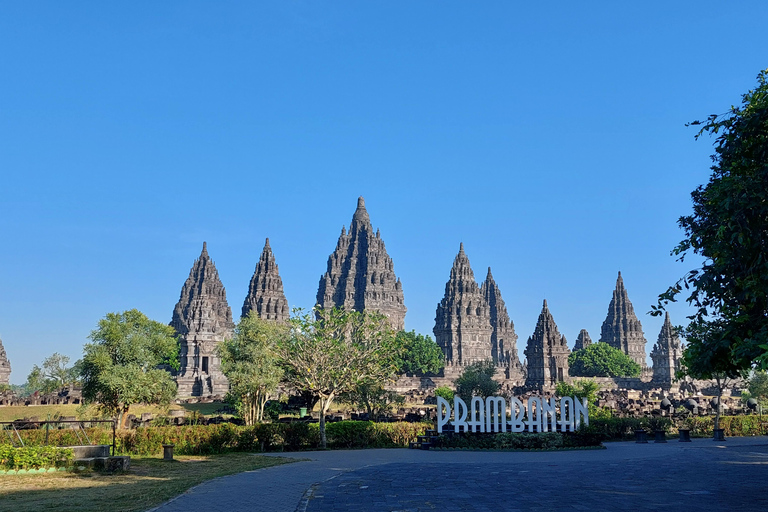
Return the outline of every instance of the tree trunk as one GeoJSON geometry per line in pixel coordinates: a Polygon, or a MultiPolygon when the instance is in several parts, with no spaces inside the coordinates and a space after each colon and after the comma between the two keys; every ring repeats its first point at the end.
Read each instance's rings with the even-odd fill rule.
{"type": "Polygon", "coordinates": [[[325,418],[326,414],[329,409],[333,399],[333,395],[328,396],[320,398],[321,407],[320,414],[320,433],[321,449],[327,449],[327,441],[325,424],[325,418]]]}
{"type": "Polygon", "coordinates": [[[716,378],[717,386],[717,408],[715,418],[714,429],[716,430],[720,428],[720,423],[721,397],[722,393],[723,383],[720,378],[716,378]]]}
{"type": "Polygon", "coordinates": [[[122,430],[127,428],[126,424],[128,416],[128,413],[130,405],[126,405],[128,406],[124,406],[121,410],[119,422],[119,426],[122,430]]]}

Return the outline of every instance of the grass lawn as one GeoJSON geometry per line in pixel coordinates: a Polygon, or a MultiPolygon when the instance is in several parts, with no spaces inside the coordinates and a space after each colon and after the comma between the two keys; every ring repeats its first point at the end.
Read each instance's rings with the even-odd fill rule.
{"type": "Polygon", "coordinates": [[[167,462],[157,458],[143,457],[132,457],[130,470],[124,473],[106,474],[91,471],[78,474],[66,472],[26,475],[0,475],[0,512],[38,512],[46,510],[89,512],[106,511],[144,511],[158,505],[200,483],[221,476],[293,462],[297,459],[268,457],[242,453],[231,453],[217,456],[177,456],[175,461],[167,462]]]}

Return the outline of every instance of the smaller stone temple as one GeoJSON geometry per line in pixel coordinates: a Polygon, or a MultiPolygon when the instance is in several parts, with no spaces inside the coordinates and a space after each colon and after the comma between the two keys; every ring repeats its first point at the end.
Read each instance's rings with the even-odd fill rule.
{"type": "Polygon", "coordinates": [[[664,323],[656,343],[653,348],[650,355],[653,363],[653,384],[664,389],[668,390],[673,386],[676,381],[675,373],[680,369],[680,365],[683,349],[681,342],[671,323],[669,314],[667,311],[664,323]]]}
{"type": "Polygon", "coordinates": [[[601,329],[601,336],[599,341],[607,343],[611,346],[620,350],[630,357],[644,369],[647,368],[645,347],[647,342],[643,334],[642,326],[635,313],[629,298],[620,272],[619,272],[613,296],[609,306],[607,315],[601,329]]]}
{"type": "Polygon", "coordinates": [[[259,318],[281,322],[287,322],[290,316],[290,312],[284,292],[283,285],[268,237],[250,282],[249,289],[242,308],[242,317],[246,317],[251,311],[255,311],[259,318]]]}
{"type": "Polygon", "coordinates": [[[10,385],[10,380],[11,366],[9,361],[1,339],[0,340],[0,384],[10,385]]]}
{"type": "Polygon", "coordinates": [[[171,326],[175,328],[180,338],[180,368],[175,376],[178,386],[177,396],[200,396],[223,395],[228,392],[229,384],[220,367],[220,359],[216,351],[217,345],[223,340],[232,336],[234,327],[231,310],[227,302],[225,289],[220,279],[216,268],[207,251],[207,245],[204,241],[200,257],[196,260],[182,289],[180,298],[174,309],[171,326]]]}
{"type": "Polygon", "coordinates": [[[587,330],[586,329],[582,329],[579,334],[577,338],[574,346],[573,351],[584,349],[592,344],[592,341],[587,330]]]}
{"type": "Polygon", "coordinates": [[[403,289],[399,278],[395,275],[393,260],[388,254],[378,228],[374,233],[363,197],[359,197],[357,205],[350,224],[349,233],[343,226],[335,249],[328,259],[326,272],[320,278],[316,301],[319,306],[326,309],[337,307],[349,310],[361,311],[366,310],[377,311],[387,317],[394,330],[399,331],[404,330],[404,320],[407,309],[404,304],[403,289]]]}
{"type": "Polygon", "coordinates": [[[569,380],[569,372],[568,357],[570,353],[565,336],[561,335],[550,311],[546,300],[544,300],[542,310],[539,316],[533,335],[528,338],[527,347],[524,352],[527,360],[527,376],[525,384],[528,389],[552,389],[558,382],[569,380]]]}

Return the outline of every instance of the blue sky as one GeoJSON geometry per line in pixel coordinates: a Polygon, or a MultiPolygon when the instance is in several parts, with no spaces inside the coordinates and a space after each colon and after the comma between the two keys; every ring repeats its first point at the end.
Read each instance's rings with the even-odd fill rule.
{"type": "MultiPolygon", "coordinates": [[[[462,241],[479,281],[491,265],[524,350],[545,297],[560,329],[571,345],[582,327],[597,341],[619,269],[652,348],[662,322],[645,314],[658,296],[687,269],[668,254],[682,236],[675,219],[690,211],[689,191],[708,180],[712,140],[694,141],[695,130],[684,123],[724,111],[754,85],[756,74],[767,66],[765,35],[767,2],[550,2],[545,6],[516,2],[166,2],[5,2],[0,7],[0,335],[12,363],[12,383],[23,383],[32,365],[56,351],[78,358],[89,333],[107,312],[138,308],[157,321],[168,322],[186,276],[205,239],[237,317],[265,238],[270,237],[291,306],[312,307],[319,280],[343,224],[348,226],[359,195],[364,196],[374,226],[379,228],[402,282],[407,306],[406,328],[430,334],[454,256],[462,241]]],[[[673,322],[683,323],[686,305],[671,307],[673,322]]]]}

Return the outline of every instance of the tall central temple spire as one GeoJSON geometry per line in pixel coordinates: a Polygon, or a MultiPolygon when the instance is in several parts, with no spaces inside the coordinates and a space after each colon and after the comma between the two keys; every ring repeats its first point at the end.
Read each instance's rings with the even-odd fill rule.
{"type": "Polygon", "coordinates": [[[607,317],[602,325],[600,341],[605,342],[625,353],[643,368],[647,368],[645,346],[647,342],[643,334],[642,326],[635,313],[629,298],[620,272],[619,271],[615,289],[608,310],[607,317]]]}
{"type": "Polygon", "coordinates": [[[403,330],[406,311],[401,283],[395,274],[393,262],[387,253],[379,232],[373,230],[363,197],[359,197],[348,233],[343,226],[335,251],[329,257],[326,272],[320,279],[316,302],[320,307],[328,309],[335,307],[358,311],[373,310],[386,315],[395,330],[403,330]]]}
{"type": "Polygon", "coordinates": [[[539,389],[553,387],[559,381],[568,380],[569,374],[568,357],[570,353],[565,336],[561,335],[550,311],[546,300],[544,300],[542,310],[539,316],[533,335],[528,339],[527,346],[524,352],[527,358],[527,372],[526,387],[539,389]]]}

